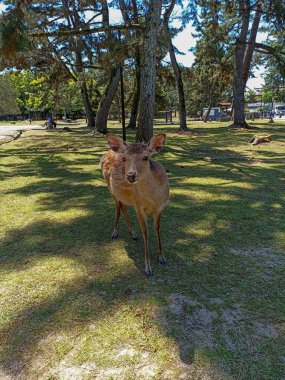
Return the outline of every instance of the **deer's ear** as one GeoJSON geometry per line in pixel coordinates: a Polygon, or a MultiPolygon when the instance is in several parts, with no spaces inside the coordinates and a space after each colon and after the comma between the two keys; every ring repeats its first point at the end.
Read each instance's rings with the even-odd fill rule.
{"type": "Polygon", "coordinates": [[[106,136],[110,147],[114,152],[121,153],[125,152],[126,146],[122,138],[118,137],[119,136],[109,134],[109,135],[106,136]]]}
{"type": "Polygon", "coordinates": [[[153,154],[159,151],[163,148],[166,139],[166,135],[164,134],[159,134],[155,136],[153,136],[148,145],[148,149],[151,154],[153,154]]]}

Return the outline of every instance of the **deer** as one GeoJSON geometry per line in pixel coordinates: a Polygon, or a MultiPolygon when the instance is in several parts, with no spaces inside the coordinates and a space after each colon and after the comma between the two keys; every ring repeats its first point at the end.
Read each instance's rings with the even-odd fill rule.
{"type": "Polygon", "coordinates": [[[154,228],[156,235],[159,262],[166,265],[166,259],[162,250],[160,231],[160,224],[162,211],[169,198],[169,183],[165,168],[159,163],[151,159],[152,155],[158,152],[163,148],[166,138],[166,134],[159,134],[151,138],[148,144],[133,143],[135,144],[127,144],[118,136],[110,134],[106,136],[110,149],[101,159],[101,167],[103,176],[107,184],[109,190],[115,202],[116,210],[114,228],[111,237],[114,239],[118,237],[118,226],[121,210],[122,211],[130,233],[134,240],[138,239],[128,214],[127,207],[132,205],[135,209],[138,221],[142,232],[144,243],[144,256],[145,274],[149,277],[153,275],[149,254],[148,231],[147,219],[148,215],[152,215],[154,228]]]}

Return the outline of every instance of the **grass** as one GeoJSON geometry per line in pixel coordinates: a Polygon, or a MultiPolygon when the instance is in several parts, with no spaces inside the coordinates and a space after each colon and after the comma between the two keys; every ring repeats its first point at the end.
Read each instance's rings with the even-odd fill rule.
{"type": "MultiPolygon", "coordinates": [[[[256,121],[254,131],[229,132],[224,123],[191,124],[193,134],[183,135],[175,133],[177,126],[157,126],[155,132],[167,131],[167,147],[156,158],[167,168],[170,181],[171,199],[162,216],[162,240],[168,264],[165,268],[156,261],[155,238],[151,228],[151,248],[154,277],[148,280],[143,273],[143,243],[129,239],[125,223],[121,220],[120,237],[114,241],[110,239],[113,224],[114,206],[99,170],[99,159],[107,147],[105,137],[91,137],[87,131],[77,126],[71,132],[55,131],[26,131],[20,139],[0,147],[1,231],[0,268],[0,378],[21,379],[249,379],[284,379],[284,336],[285,316],[284,290],[285,238],[284,206],[285,198],[285,124],[269,125],[256,121]],[[253,147],[247,141],[255,133],[272,134],[273,142],[253,147]]],[[[112,133],[121,133],[114,122],[110,127],[112,133]]],[[[129,142],[134,140],[133,132],[128,132],[129,142]]]]}

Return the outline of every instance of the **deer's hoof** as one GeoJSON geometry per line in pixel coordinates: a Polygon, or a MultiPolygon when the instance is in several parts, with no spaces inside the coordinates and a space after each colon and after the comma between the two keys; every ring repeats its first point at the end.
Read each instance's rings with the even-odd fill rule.
{"type": "Polygon", "coordinates": [[[160,256],[162,257],[159,257],[159,261],[162,265],[166,265],[167,263],[167,261],[164,256],[160,256]]]}
{"type": "Polygon", "coordinates": [[[145,273],[148,278],[152,277],[153,275],[153,271],[151,269],[147,269],[146,271],[145,269],[145,273]]]}

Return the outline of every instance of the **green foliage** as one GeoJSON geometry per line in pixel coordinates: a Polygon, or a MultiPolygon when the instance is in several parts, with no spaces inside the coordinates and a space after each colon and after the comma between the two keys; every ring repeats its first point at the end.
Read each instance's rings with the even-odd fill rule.
{"type": "Polygon", "coordinates": [[[12,82],[17,89],[18,94],[17,101],[21,112],[24,113],[30,111],[43,111],[45,108],[44,100],[45,96],[45,85],[46,79],[44,76],[30,70],[23,71],[15,71],[10,74],[12,82]]]}
{"type": "Polygon", "coordinates": [[[14,9],[7,12],[0,16],[0,68],[4,69],[7,67],[27,66],[27,60],[26,54],[32,50],[33,50],[32,44],[26,33],[27,29],[27,25],[24,19],[24,13],[21,5],[16,5],[14,9]]]}
{"type": "Polygon", "coordinates": [[[15,114],[19,113],[19,110],[17,102],[17,90],[14,85],[11,79],[9,74],[5,74],[0,76],[0,113],[1,115],[10,114],[15,114]]]}
{"type": "Polygon", "coordinates": [[[256,92],[254,90],[250,89],[246,92],[246,102],[251,103],[257,102],[256,101],[256,92]]]}

